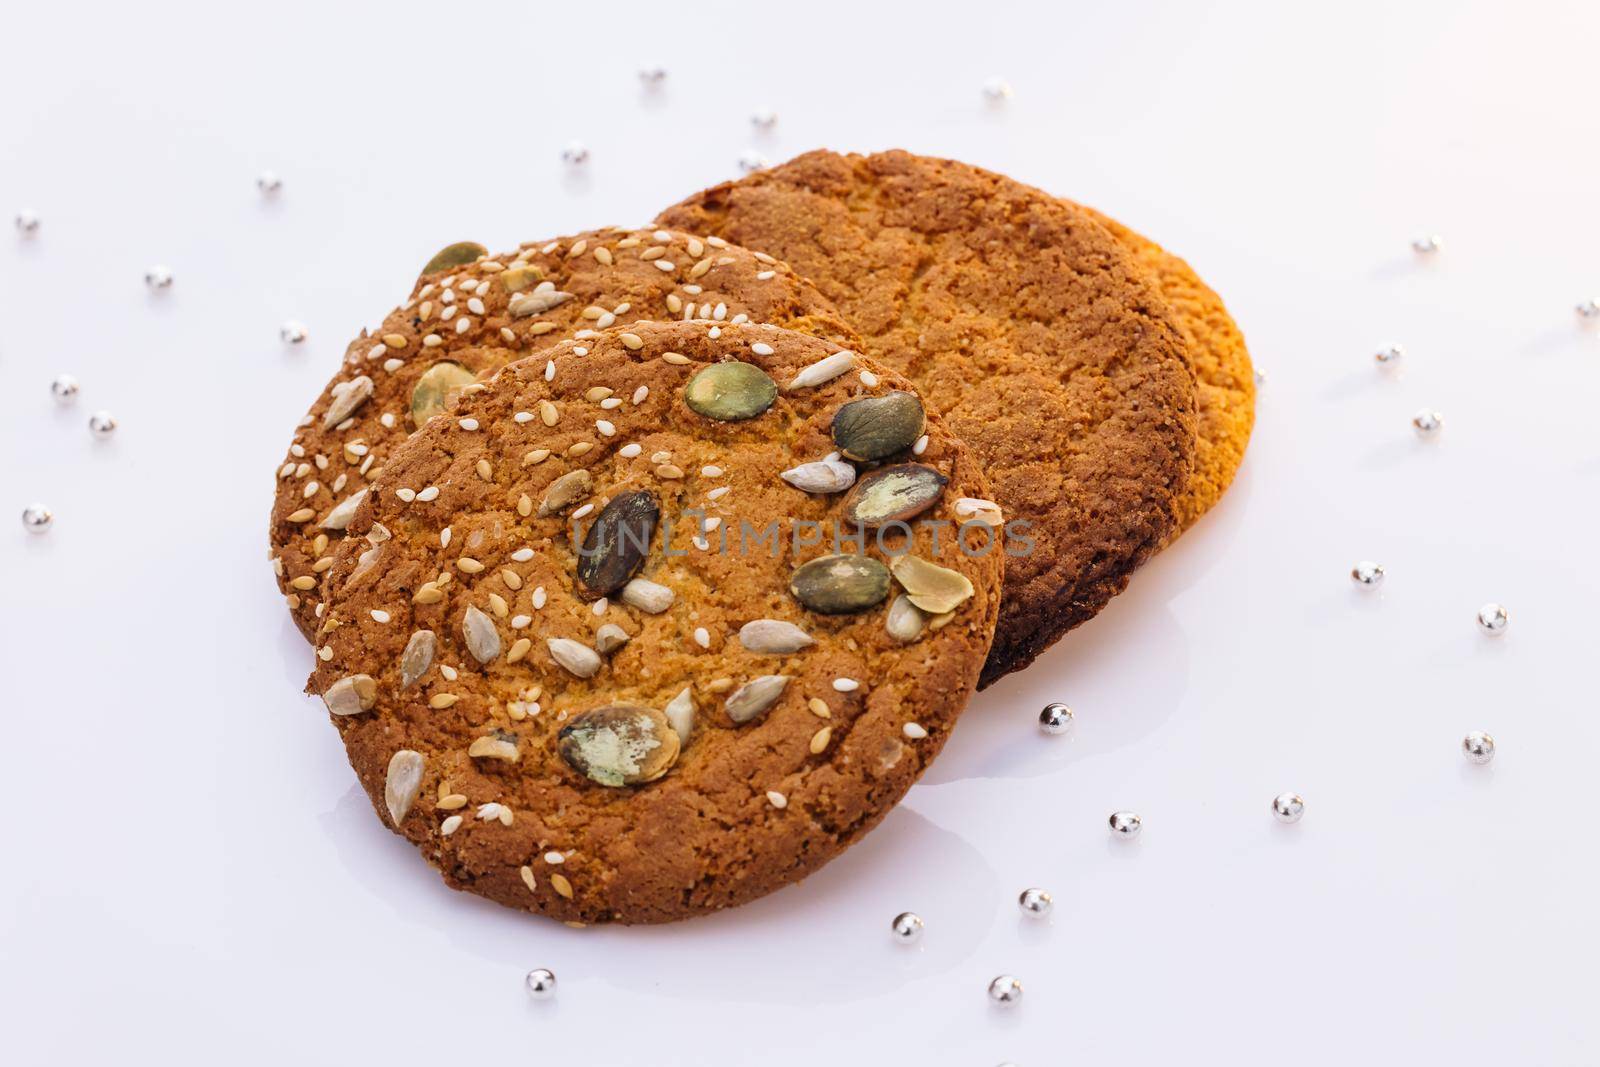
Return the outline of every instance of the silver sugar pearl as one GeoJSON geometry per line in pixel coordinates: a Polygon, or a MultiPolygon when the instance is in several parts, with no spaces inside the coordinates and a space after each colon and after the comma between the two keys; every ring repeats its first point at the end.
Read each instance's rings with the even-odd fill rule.
{"type": "Polygon", "coordinates": [[[922,936],[925,925],[921,917],[911,912],[903,912],[894,917],[891,926],[891,930],[896,940],[902,943],[909,943],[917,940],[922,936]]]}
{"type": "Polygon", "coordinates": [[[741,153],[738,159],[738,166],[743,173],[749,174],[771,167],[771,160],[760,152],[753,150],[748,150],[741,153]]]}
{"type": "Polygon", "coordinates": [[[1480,731],[1473,731],[1464,737],[1462,743],[1463,752],[1472,763],[1482,765],[1489,763],[1494,758],[1496,745],[1494,739],[1490,734],[1480,731]]]}
{"type": "Polygon", "coordinates": [[[988,988],[989,997],[996,1003],[1005,1004],[1013,1003],[1019,1000],[1023,993],[1023,986],[1019,979],[1010,975],[1000,975],[992,980],[988,988]]]}
{"type": "Polygon", "coordinates": [[[525,979],[525,983],[529,996],[535,999],[548,999],[554,995],[557,982],[556,977],[550,969],[538,968],[528,972],[525,979]]]}
{"type": "Polygon", "coordinates": [[[53,522],[53,513],[49,507],[41,503],[33,503],[24,508],[21,514],[21,520],[25,529],[34,534],[43,534],[49,529],[53,522]]]}
{"type": "Polygon", "coordinates": [[[78,380],[70,374],[60,374],[51,382],[51,393],[56,402],[63,405],[68,405],[74,403],[80,391],[80,386],[78,380]]]}
{"type": "Polygon", "coordinates": [[[1422,409],[1415,414],[1412,420],[1413,427],[1418,436],[1425,439],[1436,437],[1443,427],[1444,419],[1443,414],[1431,409],[1422,409]]]}
{"type": "Polygon", "coordinates": [[[1394,367],[1403,359],[1405,352],[1403,346],[1397,343],[1390,343],[1379,348],[1374,354],[1374,360],[1379,367],[1386,368],[1394,367]]]}
{"type": "Polygon", "coordinates": [[[90,417],[88,424],[90,431],[95,437],[103,439],[108,438],[116,431],[118,423],[114,416],[108,411],[101,410],[93,413],[90,417]]]}
{"type": "Polygon", "coordinates": [[[1503,634],[1509,625],[1509,613],[1503,605],[1496,603],[1487,603],[1480,608],[1477,615],[1478,624],[1485,634],[1492,636],[1499,636],[1503,634]]]}
{"type": "Polygon", "coordinates": [[[270,196],[277,194],[281,190],[283,182],[281,178],[277,173],[270,170],[265,170],[258,175],[256,182],[258,189],[263,195],[270,196]]]}
{"type": "Polygon", "coordinates": [[[1600,318],[1600,297],[1591,297],[1578,303],[1574,308],[1580,318],[1587,320],[1592,320],[1600,318]]]}
{"type": "Polygon", "coordinates": [[[40,217],[31,210],[23,209],[14,216],[14,224],[19,233],[26,236],[34,234],[40,227],[40,217]]]}
{"type": "Polygon", "coordinates": [[[153,290],[163,290],[169,288],[173,281],[172,271],[168,267],[161,265],[155,265],[145,271],[144,280],[147,287],[153,290]]]}
{"type": "Polygon", "coordinates": [[[1139,835],[1142,829],[1142,818],[1135,813],[1124,811],[1113,812],[1109,818],[1108,823],[1113,834],[1125,839],[1131,839],[1139,835]]]}
{"type": "Polygon", "coordinates": [[[280,338],[285,344],[296,345],[303,343],[307,338],[307,328],[297,320],[287,320],[280,327],[280,338]]]}
{"type": "Polygon", "coordinates": [[[658,86],[666,80],[668,72],[665,67],[658,65],[648,65],[638,70],[638,76],[641,82],[648,87],[658,86]]]}
{"type": "Polygon", "coordinates": [[[1042,917],[1050,911],[1053,904],[1053,899],[1050,893],[1040,888],[1030,887],[1021,892],[1018,898],[1018,906],[1024,914],[1034,917],[1042,917]]]}
{"type": "Polygon", "coordinates": [[[1305,805],[1302,797],[1292,792],[1286,792],[1275,797],[1272,803],[1273,816],[1281,823],[1297,823],[1303,815],[1305,805]]]}
{"type": "Polygon", "coordinates": [[[985,80],[982,90],[985,97],[992,102],[1001,102],[1011,99],[1015,93],[1010,83],[1000,76],[996,75],[985,80]]]}
{"type": "Polygon", "coordinates": [[[753,113],[750,117],[751,125],[759,132],[771,131],[777,125],[778,117],[776,112],[770,109],[762,109],[753,113]]]}
{"type": "Polygon", "coordinates": [[[1356,563],[1352,568],[1350,574],[1352,579],[1356,584],[1365,588],[1375,588],[1383,583],[1385,576],[1385,567],[1375,562],[1363,560],[1356,563]]]}
{"type": "Polygon", "coordinates": [[[1074,713],[1068,705],[1061,703],[1049,703],[1039,713],[1038,720],[1041,731],[1050,735],[1059,735],[1068,731],[1072,726],[1074,719],[1074,713]]]}
{"type": "Polygon", "coordinates": [[[1442,238],[1437,234],[1425,234],[1412,239],[1411,246],[1414,252],[1420,255],[1431,255],[1438,252],[1442,247],[1442,238]]]}
{"type": "Polygon", "coordinates": [[[569,142],[562,150],[561,157],[564,162],[571,166],[582,166],[590,160],[590,152],[587,146],[580,142],[575,140],[569,142]]]}

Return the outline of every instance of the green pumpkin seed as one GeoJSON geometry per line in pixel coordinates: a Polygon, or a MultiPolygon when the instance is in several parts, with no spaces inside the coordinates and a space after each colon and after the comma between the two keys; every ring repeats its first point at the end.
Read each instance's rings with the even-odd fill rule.
{"type": "Polygon", "coordinates": [[[832,438],[845,457],[859,461],[881,460],[910,447],[922,435],[925,424],[925,413],[921,400],[912,393],[897,390],[880,397],[868,397],[848,402],[839,409],[832,422],[832,438]]]}
{"type": "Polygon", "coordinates": [[[844,499],[842,517],[846,523],[873,528],[894,521],[904,522],[922,513],[935,504],[949,479],[929,466],[907,463],[882,468],[861,479],[844,499]]]}
{"type": "Polygon", "coordinates": [[[585,536],[577,568],[577,576],[585,592],[595,598],[611,595],[628,583],[643,565],[659,518],[659,501],[653,492],[638,490],[619,494],[607,504],[585,536]]]}
{"type": "Polygon", "coordinates": [[[848,614],[867,610],[882,602],[889,592],[890,571],[876,559],[850,554],[840,554],[820,557],[797,567],[790,577],[790,591],[808,609],[823,614],[848,614]]]}
{"type": "Polygon", "coordinates": [[[572,768],[598,784],[611,787],[620,787],[653,781],[664,775],[677,760],[680,750],[680,740],[664,713],[654,708],[630,704],[607,705],[582,714],[559,731],[559,752],[572,768]]]}
{"type": "Polygon", "coordinates": [[[685,388],[685,401],[692,410],[703,416],[721,421],[738,421],[757,417],[769,409],[777,397],[777,384],[760,368],[744,362],[724,362],[707,367],[694,375],[685,388]]]}
{"type": "Polygon", "coordinates": [[[486,247],[475,242],[465,241],[451,244],[442,249],[431,258],[420,273],[426,275],[440,271],[473,263],[488,252],[486,247]]]}
{"type": "Polygon", "coordinates": [[[476,380],[476,375],[463,365],[450,361],[440,361],[429,368],[418,380],[413,390],[410,403],[411,420],[414,428],[419,429],[433,416],[442,412],[464,387],[476,380]]]}

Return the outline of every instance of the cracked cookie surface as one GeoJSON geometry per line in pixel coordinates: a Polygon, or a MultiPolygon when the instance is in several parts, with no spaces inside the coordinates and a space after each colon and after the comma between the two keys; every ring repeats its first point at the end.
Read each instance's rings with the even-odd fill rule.
{"type": "Polygon", "coordinates": [[[270,562],[297,626],[311,640],[319,619],[322,577],[364,490],[380,473],[392,449],[415,430],[414,412],[439,411],[463,382],[487,377],[500,367],[563,339],[638,320],[701,318],[768,322],[853,346],[855,335],[816,289],[767,255],[757,256],[723,242],[655,229],[606,229],[547,241],[525,243],[514,253],[490,256],[469,241],[449,246],[431,261],[408,299],[378,326],[350,343],[338,373],[302,420],[278,474],[269,532],[270,562]]]}
{"type": "Polygon", "coordinates": [[[323,695],[359,778],[385,823],[412,842],[450,885],[565,922],[663,922],[742,903],[805,877],[877,824],[938,752],[975,686],[999,613],[1004,549],[982,522],[1001,522],[978,463],[935,412],[923,414],[904,378],[821,339],[767,326],[695,322],[618,326],[513,364],[464,392],[452,410],[397,447],[355,515],[328,578],[328,607],[309,689],[323,695]],[[846,499],[860,485],[852,504],[885,534],[866,533],[863,553],[832,538],[846,499]]]}
{"type": "Polygon", "coordinates": [[[895,151],[863,157],[817,150],[765,171],[703,191],[658,216],[663,225],[720,237],[775,255],[815,283],[860,333],[866,353],[908,376],[982,462],[1008,519],[1032,523],[1033,551],[1007,559],[1006,594],[983,685],[1026,665],[1066,631],[1096,614],[1176,528],[1196,449],[1195,384],[1172,312],[1128,251],[1085,211],[1031,187],[968,165],[895,151]]]}

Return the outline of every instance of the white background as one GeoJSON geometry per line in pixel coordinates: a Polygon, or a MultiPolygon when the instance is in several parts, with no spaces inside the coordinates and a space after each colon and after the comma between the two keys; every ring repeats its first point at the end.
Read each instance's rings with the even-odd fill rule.
{"type": "Polygon", "coordinates": [[[44,223],[31,240],[0,233],[0,368],[8,393],[0,474],[6,832],[0,896],[0,1027],[10,1062],[756,1064],[1595,1063],[1597,644],[1598,333],[1579,327],[1573,303],[1600,291],[1599,8],[1592,4],[913,4],[552,4],[111,3],[14,5],[0,71],[0,209],[35,208],[44,223]],[[1250,455],[1231,495],[1092,623],[973,703],[938,765],[872,836],[809,882],[733,912],[665,928],[567,930],[452,892],[374,817],[318,704],[300,694],[310,654],[283,611],[264,557],[273,471],[296,423],[354,333],[393,306],[435,247],[465,237],[499,248],[607,223],[637,224],[698,187],[734,175],[744,149],[779,159],[816,146],[953,155],[1101,207],[1187,256],[1229,301],[1266,376],[1250,455]],[[1072,737],[1043,737],[1033,718],[1049,699],[1077,708],[1072,737]],[[1034,883],[1056,895],[1050,922],[1023,921],[1014,897],[1034,883]],[[1471,728],[1495,733],[1499,759],[1474,768],[1458,746],[1471,728]],[[560,975],[555,1001],[530,1003],[521,976],[541,965],[560,975]],[[1480,635],[1473,615],[1489,599],[1513,613],[1502,641],[1480,635]],[[893,944],[887,924],[903,908],[927,919],[920,945],[893,944]],[[1346,575],[1364,557],[1389,568],[1382,592],[1363,596],[1346,575]],[[35,498],[56,509],[55,529],[30,538],[15,518],[35,498]],[[1105,816],[1122,807],[1144,815],[1141,840],[1111,841],[1105,816]],[[1306,796],[1304,822],[1276,825],[1268,804],[1283,789],[1306,796]],[[998,1009],[984,989],[1002,971],[1025,981],[1023,1001],[998,1009]],[[1436,444],[1416,441],[1408,419],[1425,404],[1447,417],[1436,444]],[[1388,339],[1409,349],[1399,376],[1377,373],[1370,353],[1388,339]],[[47,386],[63,370],[83,381],[79,404],[58,410],[47,386]],[[114,441],[95,442],[84,424],[102,406],[122,420],[114,441]],[[1417,262],[1408,240],[1431,229],[1447,243],[1432,263],[1417,262]],[[994,73],[1015,84],[1011,103],[991,109],[980,87],[994,73]],[[152,262],[171,265],[176,284],[153,297],[140,279],[152,262]],[[670,71],[659,95],[642,94],[634,71],[653,62],[670,71]],[[558,156],[573,137],[594,153],[580,178],[558,156]],[[754,135],[747,116],[762,106],[781,115],[771,137],[754,135]],[[272,203],[253,184],[266,167],[286,182],[272,203]],[[307,345],[278,342],[286,318],[309,325],[307,345]]]}

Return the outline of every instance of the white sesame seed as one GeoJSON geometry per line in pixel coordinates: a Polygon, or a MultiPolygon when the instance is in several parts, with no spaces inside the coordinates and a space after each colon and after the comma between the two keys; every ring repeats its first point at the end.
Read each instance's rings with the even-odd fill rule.
{"type": "Polygon", "coordinates": [[[594,508],[593,503],[588,503],[573,511],[570,517],[574,521],[582,518],[593,512],[594,508]]]}
{"type": "Polygon", "coordinates": [[[714,478],[722,476],[723,470],[720,466],[712,465],[702,466],[701,473],[703,477],[714,478]]]}
{"type": "Polygon", "coordinates": [[[440,539],[441,547],[448,547],[452,537],[452,527],[446,526],[440,531],[440,539]]]}
{"type": "Polygon", "coordinates": [[[395,495],[403,501],[408,503],[416,500],[416,491],[403,487],[395,490],[395,495]]]}
{"type": "Polygon", "coordinates": [[[851,692],[859,689],[859,683],[857,680],[845,677],[838,677],[832,683],[832,687],[839,692],[851,692]]]}
{"type": "Polygon", "coordinates": [[[458,677],[458,673],[455,668],[449,665],[441,665],[440,668],[441,675],[448,681],[456,681],[458,677]]]}
{"type": "Polygon", "coordinates": [[[518,411],[513,417],[514,421],[519,424],[525,424],[532,421],[536,417],[533,412],[527,411],[518,411]]]}
{"type": "Polygon", "coordinates": [[[463,317],[456,322],[456,333],[463,334],[471,328],[472,320],[466,317],[463,317]]]}
{"type": "Polygon", "coordinates": [[[485,307],[483,303],[480,299],[474,297],[468,301],[468,307],[471,312],[478,315],[485,315],[485,307]]]}
{"type": "Polygon", "coordinates": [[[647,397],[649,393],[649,387],[645,385],[641,385],[635,391],[632,396],[632,403],[639,406],[647,397]]]}
{"type": "Polygon", "coordinates": [[[448,836],[457,830],[463,822],[462,816],[458,815],[451,815],[444,820],[440,827],[440,832],[442,836],[448,836]]]}
{"type": "Polygon", "coordinates": [[[912,450],[915,455],[922,455],[925,451],[929,443],[929,436],[924,433],[915,443],[912,450]]]}
{"type": "Polygon", "coordinates": [[[540,586],[535,589],[531,597],[532,606],[536,610],[542,609],[545,605],[547,599],[544,587],[540,586]]]}
{"type": "Polygon", "coordinates": [[[602,435],[607,437],[614,436],[616,432],[615,425],[606,420],[597,420],[595,425],[598,432],[602,435]]]}
{"type": "Polygon", "coordinates": [[[389,429],[394,428],[396,420],[393,413],[385,412],[380,417],[380,424],[389,429]]]}
{"type": "Polygon", "coordinates": [[[696,643],[703,648],[709,649],[711,641],[709,632],[705,627],[700,627],[695,629],[693,636],[696,643]]]}
{"type": "Polygon", "coordinates": [[[608,598],[603,597],[594,602],[591,608],[594,615],[598,617],[603,615],[609,606],[609,602],[608,598]]]}
{"type": "Polygon", "coordinates": [[[440,491],[439,487],[435,486],[429,486],[417,493],[416,498],[419,502],[430,502],[438,498],[440,491]]]}
{"type": "Polygon", "coordinates": [[[870,388],[875,387],[879,384],[878,376],[868,370],[863,369],[860,373],[860,379],[862,384],[870,388]]]}
{"type": "Polygon", "coordinates": [[[393,373],[403,366],[405,361],[399,358],[388,358],[382,365],[383,369],[389,373],[393,373]]]}
{"type": "Polygon", "coordinates": [[[775,808],[780,810],[786,808],[788,803],[787,797],[781,792],[768,790],[766,794],[769,803],[775,808]]]}
{"type": "Polygon", "coordinates": [[[425,347],[436,347],[442,345],[443,341],[439,335],[434,333],[430,333],[423,338],[423,343],[425,347]]]}
{"type": "Polygon", "coordinates": [[[621,447],[618,451],[618,455],[624,458],[633,458],[638,456],[642,451],[642,447],[637,443],[630,443],[621,447]]]}
{"type": "Polygon", "coordinates": [[[708,331],[708,336],[712,339],[718,339],[721,335],[721,329],[717,326],[712,326],[708,331]]]}
{"type": "Polygon", "coordinates": [[[385,625],[391,621],[391,617],[390,613],[381,609],[372,609],[369,614],[374,621],[385,625]]]}
{"type": "Polygon", "coordinates": [[[366,358],[369,360],[374,360],[385,354],[388,350],[387,346],[383,344],[379,344],[369,351],[366,358]]]}
{"type": "Polygon", "coordinates": [[[581,346],[575,346],[572,350],[573,354],[580,357],[588,354],[589,350],[587,347],[581,346]]]}
{"type": "Polygon", "coordinates": [[[544,860],[547,864],[556,865],[564,863],[565,858],[562,853],[555,851],[549,851],[544,854],[544,860]]]}
{"type": "Polygon", "coordinates": [[[670,272],[676,269],[675,264],[664,259],[656,259],[653,264],[659,269],[664,272],[670,272]]]}
{"type": "Polygon", "coordinates": [[[555,376],[556,370],[556,366],[553,360],[548,360],[545,369],[544,377],[547,382],[552,381],[555,376]]]}
{"type": "Polygon", "coordinates": [[[600,406],[605,410],[613,410],[620,406],[623,402],[619,397],[608,397],[601,402],[600,406]]]}
{"type": "Polygon", "coordinates": [[[919,724],[914,722],[908,722],[903,725],[902,730],[903,734],[909,739],[918,740],[928,737],[926,729],[919,724]]]}
{"type": "Polygon", "coordinates": [[[718,302],[713,310],[712,315],[713,320],[722,321],[726,319],[727,313],[726,303],[718,302]]]}
{"type": "Polygon", "coordinates": [[[774,277],[776,272],[772,270],[765,270],[757,273],[756,278],[759,280],[769,280],[774,277]]]}
{"type": "Polygon", "coordinates": [[[520,614],[513,617],[510,623],[513,629],[519,629],[526,628],[532,621],[531,616],[526,614],[520,614]]]}
{"type": "Polygon", "coordinates": [[[721,486],[711,490],[707,494],[708,499],[715,501],[720,499],[730,491],[730,488],[726,486],[721,486]]]}

